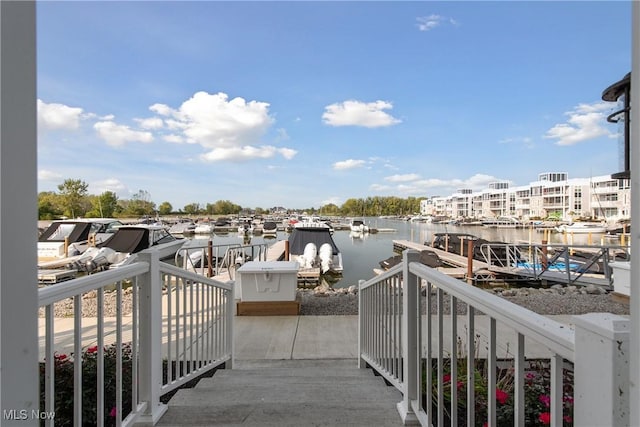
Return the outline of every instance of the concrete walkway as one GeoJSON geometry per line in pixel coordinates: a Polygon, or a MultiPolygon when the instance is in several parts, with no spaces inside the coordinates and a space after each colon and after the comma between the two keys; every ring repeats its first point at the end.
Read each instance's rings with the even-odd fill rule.
{"type": "MultiPolygon", "coordinates": [[[[344,316],[235,316],[234,321],[234,345],[235,361],[331,359],[352,359],[355,367],[357,365],[358,337],[358,315],[344,316]]],[[[56,318],[55,323],[55,349],[60,353],[69,353],[73,351],[73,318],[56,318]]],[[[498,323],[498,342],[497,347],[498,357],[508,357],[513,355],[516,336],[514,332],[498,323]]],[[[95,318],[82,318],[83,348],[95,345],[97,334],[95,318]]],[[[486,344],[488,333],[488,324],[486,316],[478,316],[475,323],[479,344],[486,344]]],[[[526,351],[528,357],[549,357],[548,351],[533,341],[526,339],[526,351]]],[[[104,318],[105,344],[115,343],[115,318],[104,318]]],[[[123,342],[131,341],[131,317],[123,317],[123,342]]],[[[458,334],[462,339],[463,345],[466,334],[466,316],[458,316],[458,334]]],[[[40,349],[41,358],[44,354],[44,319],[39,317],[40,349]]],[[[548,316],[572,329],[572,316],[548,316]]],[[[448,316],[445,316],[444,330],[445,334],[445,348],[450,349],[448,337],[450,332],[448,316]]],[[[434,332],[436,327],[434,319],[432,327],[434,332]]],[[[478,345],[481,350],[486,345],[478,345]]]]}

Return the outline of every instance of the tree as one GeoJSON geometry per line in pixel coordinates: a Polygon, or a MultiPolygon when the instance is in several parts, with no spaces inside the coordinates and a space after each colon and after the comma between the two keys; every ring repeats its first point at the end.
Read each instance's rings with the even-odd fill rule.
{"type": "Polygon", "coordinates": [[[169,215],[173,211],[173,207],[172,206],[169,202],[165,201],[166,202],[161,203],[158,209],[160,215],[169,215]]]}
{"type": "Polygon", "coordinates": [[[88,184],[79,179],[67,179],[61,184],[57,186],[61,194],[64,213],[73,218],[83,215],[87,211],[86,200],[88,184]]]}
{"type": "Polygon", "coordinates": [[[126,205],[125,213],[128,215],[137,216],[147,216],[155,214],[155,203],[152,202],[150,193],[144,190],[140,190],[132,196],[132,198],[126,205]]]}
{"type": "Polygon", "coordinates": [[[42,192],[38,194],[38,218],[42,220],[49,220],[57,218],[63,215],[64,210],[62,204],[61,196],[53,192],[42,192]]]}
{"type": "Polygon", "coordinates": [[[183,210],[186,214],[191,215],[198,214],[200,211],[200,207],[198,203],[191,203],[186,205],[185,205],[183,210]]]}
{"type": "Polygon", "coordinates": [[[93,207],[91,211],[86,215],[92,217],[98,217],[105,218],[113,217],[115,213],[119,211],[118,201],[118,197],[114,192],[110,191],[105,191],[100,196],[91,196],[91,203],[93,207]]]}

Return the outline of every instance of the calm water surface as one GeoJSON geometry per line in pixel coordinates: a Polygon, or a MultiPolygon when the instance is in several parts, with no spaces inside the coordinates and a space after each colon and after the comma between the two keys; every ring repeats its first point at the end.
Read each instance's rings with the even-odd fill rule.
{"type": "MultiPolygon", "coordinates": [[[[456,226],[444,224],[411,223],[407,221],[373,218],[365,218],[365,222],[370,228],[387,229],[392,229],[396,231],[365,235],[359,237],[355,236],[349,231],[342,231],[336,230],[333,235],[334,241],[343,254],[344,273],[341,279],[333,287],[346,287],[357,284],[359,280],[367,280],[374,276],[373,268],[379,268],[378,262],[393,255],[393,240],[408,240],[418,243],[430,242],[434,233],[444,232],[457,233],[468,233],[490,241],[499,241],[511,243],[526,242],[540,243],[544,234],[536,230],[524,229],[491,228],[480,226],[456,226]]],[[[221,235],[213,234],[213,244],[242,243],[243,239],[235,233],[221,235]]],[[[265,239],[261,236],[255,236],[251,238],[251,244],[257,244],[265,242],[270,244],[278,240],[287,239],[288,233],[279,231],[276,239],[270,238],[265,239]]],[[[550,235],[549,243],[563,243],[563,236],[557,232],[550,235]]],[[[587,244],[587,236],[582,235],[575,235],[574,244],[587,244]]],[[[593,235],[593,244],[599,244],[600,235],[593,235]]]]}

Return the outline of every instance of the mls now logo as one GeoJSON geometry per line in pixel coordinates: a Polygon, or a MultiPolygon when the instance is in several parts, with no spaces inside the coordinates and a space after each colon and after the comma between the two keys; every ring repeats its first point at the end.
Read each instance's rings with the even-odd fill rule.
{"type": "Polygon", "coordinates": [[[25,409],[17,410],[19,409],[11,409],[9,410],[3,410],[2,416],[4,420],[19,420],[36,419],[45,420],[52,419],[56,416],[54,412],[48,412],[37,410],[33,410],[29,411],[25,409]]]}

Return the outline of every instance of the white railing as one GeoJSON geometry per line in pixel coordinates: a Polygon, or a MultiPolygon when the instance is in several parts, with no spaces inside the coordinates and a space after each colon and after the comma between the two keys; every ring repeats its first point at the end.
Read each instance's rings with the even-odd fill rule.
{"type": "Polygon", "coordinates": [[[516,425],[549,424],[553,426],[572,425],[628,425],[629,415],[629,321],[619,316],[600,313],[572,317],[572,327],[537,314],[478,288],[452,278],[420,263],[418,251],[406,250],[402,263],[382,275],[360,284],[360,326],[359,349],[361,367],[370,366],[404,394],[398,408],[404,424],[445,425],[516,425]]]}
{"type": "Polygon", "coordinates": [[[230,243],[218,245],[213,245],[212,240],[194,239],[187,243],[176,252],[175,257],[175,265],[180,265],[184,269],[203,275],[210,277],[220,276],[226,272],[232,281],[235,277],[235,272],[237,268],[247,261],[267,261],[268,244],[265,243],[245,245],[230,243]]]}
{"type": "Polygon", "coordinates": [[[139,254],[140,262],[39,289],[39,305],[45,313],[40,326],[41,406],[45,414],[57,414],[45,421],[45,425],[107,425],[126,426],[140,423],[154,425],[167,409],[160,397],[223,364],[230,366],[232,358],[233,307],[233,284],[218,282],[161,262],[166,255],[162,250],[150,249],[139,254]],[[71,298],[73,306],[73,319],[55,317],[56,304],[66,304],[71,298]],[[108,298],[115,304],[115,315],[105,316],[105,305],[108,298]],[[87,300],[95,296],[95,312],[83,315],[83,309],[94,305],[87,300]]]}

